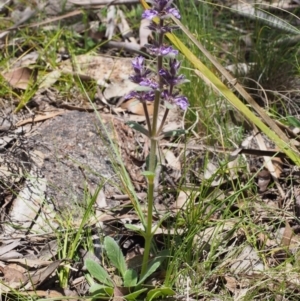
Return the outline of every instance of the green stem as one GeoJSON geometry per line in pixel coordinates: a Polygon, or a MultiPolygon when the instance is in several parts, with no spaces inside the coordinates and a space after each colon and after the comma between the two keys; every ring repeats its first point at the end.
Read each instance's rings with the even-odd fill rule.
{"type": "MultiPolygon", "coordinates": [[[[141,277],[143,277],[147,271],[153,235],[152,230],[152,219],[154,200],[154,183],[156,166],[157,134],[157,130],[158,116],[161,99],[161,93],[163,86],[163,80],[159,74],[159,70],[161,70],[163,65],[163,60],[162,56],[158,56],[157,61],[157,75],[159,86],[158,90],[155,93],[154,108],[153,115],[152,126],[150,134],[150,144],[149,165],[149,169],[150,175],[147,175],[148,183],[148,198],[147,225],[144,233],[145,245],[141,273],[141,277]]],[[[164,34],[160,33],[158,37],[158,44],[159,46],[163,45],[163,40],[164,34]]],[[[163,27],[163,20],[160,20],[160,26],[163,27]]]]}
{"type": "MultiPolygon", "coordinates": [[[[147,224],[144,235],[145,243],[142,266],[141,275],[141,277],[143,277],[147,270],[150,253],[153,235],[152,230],[152,220],[154,197],[154,175],[150,175],[148,178],[148,203],[147,220],[147,224]]],[[[151,153],[153,149],[154,151],[154,160],[155,158],[157,142],[155,139],[151,139],[150,156],[150,162],[151,160],[151,153]]],[[[150,165],[151,167],[151,162],[150,165]]]]}
{"type": "Polygon", "coordinates": [[[147,106],[146,102],[142,102],[144,113],[146,118],[146,122],[148,129],[149,135],[151,135],[151,124],[149,114],[147,107],[147,106]]]}

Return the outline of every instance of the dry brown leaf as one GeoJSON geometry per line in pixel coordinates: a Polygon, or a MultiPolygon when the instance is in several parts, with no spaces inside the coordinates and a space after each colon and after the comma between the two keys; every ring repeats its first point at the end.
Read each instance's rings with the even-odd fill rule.
{"type": "Polygon", "coordinates": [[[20,240],[21,239],[17,239],[12,242],[13,243],[6,244],[2,242],[3,245],[0,248],[0,256],[1,256],[9,252],[14,249],[18,246],[21,245],[20,240]]]}
{"type": "Polygon", "coordinates": [[[64,114],[67,111],[63,110],[58,111],[47,112],[44,114],[36,115],[31,118],[30,118],[23,120],[19,121],[16,125],[17,127],[22,126],[29,123],[33,123],[46,120],[54,117],[60,115],[64,114]]]}
{"type": "MultiPolygon", "coordinates": [[[[264,264],[260,258],[256,249],[249,245],[245,245],[245,246],[240,253],[235,259],[233,264],[231,265],[230,270],[234,275],[241,273],[250,274],[255,271],[264,271],[266,268],[264,264]]],[[[236,250],[233,251],[236,252],[236,250]]]]}
{"type": "Polygon", "coordinates": [[[281,158],[279,157],[275,157],[271,159],[273,160],[272,161],[274,169],[273,172],[275,177],[278,178],[279,178],[282,172],[282,167],[283,163],[281,158]]]}
{"type": "Polygon", "coordinates": [[[294,234],[294,233],[291,227],[288,222],[287,220],[285,223],[285,227],[281,241],[281,245],[284,246],[289,247],[291,243],[292,238],[294,234]]]}
{"type": "Polygon", "coordinates": [[[146,19],[142,19],[140,23],[139,34],[140,42],[140,46],[142,46],[142,47],[146,44],[148,44],[148,37],[151,36],[152,32],[148,27],[150,24],[150,20],[146,19]]]}
{"type": "MultiPolygon", "coordinates": [[[[135,99],[131,99],[122,104],[121,107],[131,113],[138,115],[145,115],[144,112],[143,106],[141,102],[135,99]]],[[[147,103],[147,107],[149,115],[152,115],[153,113],[153,103],[147,103]]]]}
{"type": "Polygon", "coordinates": [[[179,158],[176,158],[176,157],[173,152],[169,149],[164,149],[163,151],[164,157],[166,161],[166,165],[171,167],[172,168],[176,170],[181,170],[181,164],[179,158]]]}
{"type": "Polygon", "coordinates": [[[120,286],[115,286],[114,289],[114,294],[113,301],[123,301],[125,300],[124,297],[126,295],[129,293],[129,288],[120,286]]]}
{"type": "Polygon", "coordinates": [[[259,172],[257,176],[258,180],[258,182],[257,184],[259,188],[259,192],[262,193],[266,191],[267,189],[267,187],[271,180],[271,176],[269,171],[264,169],[263,170],[259,172]]]}
{"type": "Polygon", "coordinates": [[[225,280],[226,280],[226,284],[225,285],[228,290],[232,293],[235,293],[237,289],[237,288],[239,285],[238,281],[233,277],[229,276],[224,276],[225,280]]]}
{"type": "Polygon", "coordinates": [[[175,202],[171,207],[171,209],[175,209],[177,211],[179,209],[185,208],[187,204],[188,196],[186,192],[184,191],[180,191],[178,196],[175,202]]]}
{"type": "Polygon", "coordinates": [[[52,262],[50,265],[45,268],[39,270],[31,274],[28,278],[28,282],[26,286],[25,287],[26,290],[30,290],[35,288],[38,284],[40,284],[46,280],[58,267],[62,262],[64,260],[59,260],[52,262]]]}
{"type": "Polygon", "coordinates": [[[178,209],[182,209],[186,208],[187,205],[190,200],[194,205],[194,200],[196,199],[199,194],[200,193],[196,193],[188,191],[180,191],[178,196],[174,204],[171,205],[171,209],[175,209],[175,211],[178,211],[178,209]]]}
{"type": "Polygon", "coordinates": [[[23,258],[19,259],[11,259],[6,261],[8,262],[15,263],[19,263],[30,268],[40,266],[44,266],[42,267],[50,265],[52,262],[53,261],[48,261],[37,259],[32,259],[23,258]]]}
{"type": "Polygon", "coordinates": [[[42,89],[46,89],[52,87],[55,82],[60,78],[62,72],[58,70],[54,70],[46,74],[40,79],[39,87],[40,91],[42,89]]]}
{"type": "Polygon", "coordinates": [[[65,297],[64,295],[57,291],[53,290],[44,290],[46,291],[38,290],[33,290],[35,291],[31,291],[21,292],[20,291],[17,293],[25,297],[28,296],[36,296],[50,298],[56,298],[65,297]]]}
{"type": "Polygon", "coordinates": [[[106,30],[105,37],[109,40],[111,40],[114,34],[116,26],[116,10],[115,6],[111,5],[113,6],[109,6],[107,10],[106,25],[106,30]]]}
{"type": "Polygon", "coordinates": [[[26,281],[26,277],[23,273],[16,269],[9,266],[1,267],[0,265],[0,270],[4,275],[5,282],[8,284],[17,283],[21,284],[25,282],[26,281]]]}
{"type": "Polygon", "coordinates": [[[14,88],[23,89],[21,90],[26,90],[28,86],[29,86],[31,82],[36,80],[36,74],[35,70],[25,67],[21,67],[8,72],[2,73],[2,75],[7,82],[14,88]]]}

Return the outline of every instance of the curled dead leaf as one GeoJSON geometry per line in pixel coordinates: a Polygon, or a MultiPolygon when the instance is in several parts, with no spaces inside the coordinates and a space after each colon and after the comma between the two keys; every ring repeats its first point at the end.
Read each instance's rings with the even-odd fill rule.
{"type": "Polygon", "coordinates": [[[36,80],[36,75],[37,77],[36,71],[35,69],[31,69],[27,67],[23,67],[8,71],[10,72],[1,73],[4,78],[8,83],[8,84],[14,88],[23,89],[21,90],[26,90],[30,84],[36,80]]]}

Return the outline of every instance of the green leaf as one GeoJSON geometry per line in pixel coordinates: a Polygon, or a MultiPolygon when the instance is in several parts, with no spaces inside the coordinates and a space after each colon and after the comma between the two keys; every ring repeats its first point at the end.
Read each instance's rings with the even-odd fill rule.
{"type": "Polygon", "coordinates": [[[160,252],[159,252],[156,258],[151,261],[150,265],[147,270],[146,272],[141,278],[137,284],[137,285],[141,284],[152,274],[153,274],[165,259],[168,256],[169,252],[170,251],[164,250],[160,252]]]}
{"type": "Polygon", "coordinates": [[[140,92],[148,91],[152,91],[153,89],[151,87],[145,86],[138,86],[133,90],[140,92]]]}
{"type": "Polygon", "coordinates": [[[146,291],[147,291],[147,288],[142,288],[144,289],[141,289],[132,293],[129,294],[124,297],[126,300],[134,300],[141,294],[146,291]]]}
{"type": "Polygon", "coordinates": [[[152,300],[157,298],[162,297],[162,298],[175,295],[175,292],[170,288],[166,287],[162,287],[160,288],[156,288],[149,291],[146,298],[146,301],[152,301],[152,300]]]}
{"type": "Polygon", "coordinates": [[[129,270],[126,270],[124,277],[124,286],[127,287],[132,287],[136,285],[137,281],[137,275],[136,271],[132,269],[127,269],[129,270]]]}
{"type": "Polygon", "coordinates": [[[141,228],[131,224],[124,224],[124,225],[126,228],[135,232],[141,233],[142,231],[142,229],[141,228]]]}
{"type": "Polygon", "coordinates": [[[138,131],[148,137],[150,137],[148,130],[142,126],[138,123],[133,121],[128,121],[130,122],[126,122],[127,125],[132,128],[138,131]]]}
{"type": "Polygon", "coordinates": [[[125,259],[121,250],[121,249],[117,243],[114,239],[108,236],[106,236],[104,240],[104,245],[107,255],[111,262],[118,270],[121,274],[123,278],[127,269],[125,259]]]}
{"type": "Polygon", "coordinates": [[[115,290],[111,287],[110,287],[95,283],[95,284],[92,285],[89,290],[93,295],[97,295],[97,296],[101,295],[104,296],[112,296],[114,291],[115,290]]]}
{"type": "Polygon", "coordinates": [[[187,131],[183,129],[179,129],[175,130],[166,132],[164,132],[159,136],[164,138],[169,137],[173,137],[183,135],[187,133],[187,131]]]}
{"type": "Polygon", "coordinates": [[[97,263],[91,259],[86,259],[85,261],[85,265],[89,273],[96,279],[100,282],[109,286],[113,287],[114,285],[114,284],[110,278],[109,274],[106,272],[104,268],[97,263]]]}
{"type": "Polygon", "coordinates": [[[299,119],[296,118],[292,116],[287,116],[286,118],[289,124],[290,125],[295,127],[300,128],[300,123],[299,119]]]}

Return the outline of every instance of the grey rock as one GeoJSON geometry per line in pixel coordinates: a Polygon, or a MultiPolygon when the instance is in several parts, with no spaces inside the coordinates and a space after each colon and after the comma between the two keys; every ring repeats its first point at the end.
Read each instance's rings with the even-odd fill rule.
{"type": "Polygon", "coordinates": [[[110,164],[110,159],[108,155],[107,142],[103,135],[104,131],[98,119],[94,113],[81,112],[77,111],[71,111],[47,121],[38,129],[36,134],[31,138],[35,149],[44,154],[44,163],[41,169],[41,173],[47,179],[47,197],[61,210],[66,209],[70,210],[78,205],[83,204],[84,200],[84,195],[87,184],[94,186],[103,183],[115,174],[110,164]]]}

